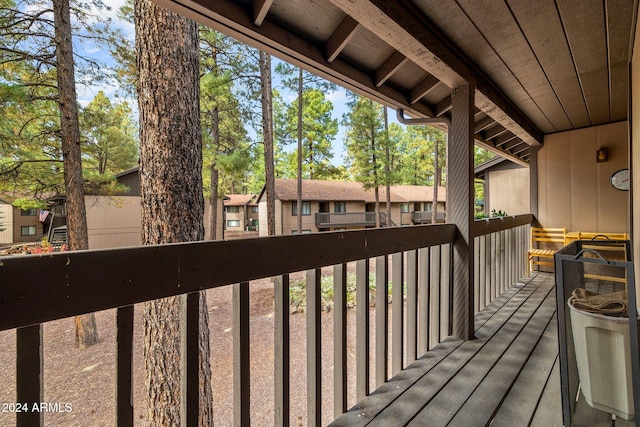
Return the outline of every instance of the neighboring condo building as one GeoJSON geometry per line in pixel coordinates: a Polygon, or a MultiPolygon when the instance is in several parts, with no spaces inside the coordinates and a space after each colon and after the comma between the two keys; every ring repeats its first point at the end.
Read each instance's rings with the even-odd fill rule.
{"type": "MultiPolygon", "coordinates": [[[[373,190],[364,190],[361,183],[353,182],[311,180],[302,180],[302,233],[312,233],[324,231],[370,228],[376,226],[375,207],[375,195],[373,190]]],[[[381,226],[399,226],[431,222],[433,195],[433,188],[429,186],[402,186],[391,186],[390,196],[391,218],[386,217],[386,187],[379,187],[380,219],[381,226]]],[[[276,193],[275,207],[276,235],[297,234],[297,180],[276,179],[275,187],[276,193]]],[[[259,230],[261,236],[267,235],[266,195],[264,188],[257,199],[259,214],[259,230]]],[[[438,222],[445,222],[446,188],[439,186],[438,197],[438,222]]]]}
{"type": "Polygon", "coordinates": [[[246,194],[230,194],[225,196],[223,201],[224,207],[224,220],[225,239],[237,237],[247,237],[252,235],[257,236],[259,225],[259,209],[256,195],[246,194]]]}

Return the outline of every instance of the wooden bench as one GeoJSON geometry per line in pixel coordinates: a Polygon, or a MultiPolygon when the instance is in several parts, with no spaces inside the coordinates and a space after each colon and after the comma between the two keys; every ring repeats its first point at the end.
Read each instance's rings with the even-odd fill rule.
{"type": "Polygon", "coordinates": [[[533,270],[535,265],[554,266],[553,259],[554,255],[561,247],[565,245],[566,228],[551,228],[531,227],[531,244],[528,253],[528,273],[530,274],[533,270]],[[543,258],[549,260],[542,260],[543,258]]]}

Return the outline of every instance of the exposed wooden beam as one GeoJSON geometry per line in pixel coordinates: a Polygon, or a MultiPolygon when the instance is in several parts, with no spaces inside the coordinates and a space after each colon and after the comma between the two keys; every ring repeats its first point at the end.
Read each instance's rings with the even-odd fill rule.
{"type": "Polygon", "coordinates": [[[436,117],[439,117],[450,111],[452,107],[452,101],[450,96],[448,96],[448,97],[437,103],[435,111],[436,117]]]}
{"type": "Polygon", "coordinates": [[[434,32],[434,25],[426,25],[418,15],[423,15],[411,12],[399,2],[391,2],[384,0],[329,0],[333,4],[358,21],[370,31],[375,34],[395,49],[450,87],[465,83],[469,75],[469,69],[461,59],[456,55],[442,42],[442,38],[434,32]]]}
{"type": "Polygon", "coordinates": [[[488,117],[486,117],[475,123],[475,127],[474,128],[475,133],[481,132],[493,125],[495,122],[492,118],[488,117]]]}
{"type": "Polygon", "coordinates": [[[508,152],[511,152],[512,149],[517,146],[521,144],[522,144],[523,141],[520,139],[518,138],[512,141],[511,141],[504,146],[504,150],[508,152]]]}
{"type": "Polygon", "coordinates": [[[385,105],[405,109],[407,114],[419,117],[434,117],[434,113],[429,106],[423,103],[408,104],[406,94],[386,85],[376,88],[372,75],[337,58],[331,63],[326,62],[326,46],[315,44],[270,20],[267,16],[260,27],[255,26],[251,15],[243,6],[232,0],[218,0],[214,2],[202,0],[193,1],[185,0],[153,0],[158,3],[197,22],[219,31],[247,44],[255,47],[299,67],[385,105]]]}
{"type": "Polygon", "coordinates": [[[509,102],[505,98],[503,102],[496,102],[497,95],[493,94],[496,90],[492,88],[490,84],[479,79],[476,100],[477,106],[485,112],[489,116],[493,118],[502,125],[530,145],[541,145],[543,141],[543,133],[532,124],[509,102]]]}
{"type": "Polygon", "coordinates": [[[512,140],[517,138],[515,134],[509,133],[504,135],[499,136],[493,141],[496,147],[499,147],[512,140]]]}
{"type": "Polygon", "coordinates": [[[370,0],[329,0],[335,5],[351,16],[376,35],[433,76],[452,88],[464,83],[473,75],[476,82],[476,106],[531,145],[538,145],[542,143],[543,135],[507,98],[473,61],[452,45],[434,24],[427,19],[419,9],[409,2],[404,1],[370,0]]]}
{"type": "Polygon", "coordinates": [[[430,75],[421,82],[414,88],[411,91],[409,100],[411,104],[415,104],[417,102],[425,96],[439,83],[438,79],[430,75]]]}
{"type": "Polygon", "coordinates": [[[349,16],[346,16],[331,36],[326,43],[327,61],[329,63],[333,62],[346,46],[355,33],[358,26],[358,22],[349,16]]]}
{"type": "Polygon", "coordinates": [[[508,132],[508,130],[499,124],[489,129],[485,132],[485,139],[489,140],[508,132]]]}
{"type": "Polygon", "coordinates": [[[387,81],[401,66],[405,64],[408,60],[401,52],[396,51],[388,58],[376,72],[375,85],[379,87],[387,81]]]}
{"type": "Polygon", "coordinates": [[[515,155],[519,155],[521,153],[530,149],[530,145],[529,147],[526,143],[524,143],[512,149],[512,153],[515,155]]]}
{"type": "Polygon", "coordinates": [[[529,167],[529,164],[524,160],[501,148],[498,148],[490,142],[486,141],[477,134],[476,133],[474,143],[478,146],[499,156],[507,159],[517,164],[521,165],[525,167],[529,167]]]}
{"type": "Polygon", "coordinates": [[[253,14],[254,25],[261,26],[274,0],[254,0],[253,5],[253,10],[254,16],[253,14]]]}

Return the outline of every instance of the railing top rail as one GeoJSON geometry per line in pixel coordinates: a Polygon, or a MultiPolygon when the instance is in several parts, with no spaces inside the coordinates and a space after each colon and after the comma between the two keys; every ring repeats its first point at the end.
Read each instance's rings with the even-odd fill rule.
{"type": "Polygon", "coordinates": [[[36,255],[0,257],[0,330],[15,328],[53,320],[221,286],[383,255],[453,242],[456,237],[456,226],[451,224],[410,227],[255,238],[239,240],[196,242],[105,250],[95,250],[36,255]]]}
{"type": "Polygon", "coordinates": [[[475,237],[490,234],[495,232],[533,223],[534,219],[533,214],[524,214],[520,215],[500,217],[483,219],[474,221],[472,228],[472,236],[475,237]]]}

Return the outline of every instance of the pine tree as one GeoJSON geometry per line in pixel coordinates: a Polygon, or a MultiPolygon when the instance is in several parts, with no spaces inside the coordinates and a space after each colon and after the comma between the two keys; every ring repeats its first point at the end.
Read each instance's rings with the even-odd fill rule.
{"type": "MultiPolygon", "coordinates": [[[[140,118],[140,169],[142,196],[142,238],[144,244],[152,244],[204,240],[204,202],[202,188],[202,142],[199,106],[199,69],[198,28],[194,22],[179,16],[148,0],[136,0],[135,8],[137,69],[139,74],[137,83],[140,118]]],[[[145,380],[147,392],[147,424],[152,425],[180,425],[181,379],[180,367],[181,339],[180,320],[185,301],[183,297],[173,297],[144,303],[143,315],[145,380]]],[[[200,294],[199,364],[200,368],[200,426],[213,425],[208,316],[205,292],[200,294]]]]}

